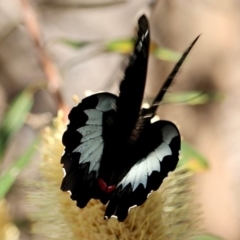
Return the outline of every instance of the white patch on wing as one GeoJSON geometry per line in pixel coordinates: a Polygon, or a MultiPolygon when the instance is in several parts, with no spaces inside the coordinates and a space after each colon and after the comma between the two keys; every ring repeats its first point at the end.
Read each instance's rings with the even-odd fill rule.
{"type": "Polygon", "coordinates": [[[103,143],[101,143],[97,149],[83,162],[90,162],[89,172],[93,171],[93,170],[97,172],[98,172],[98,170],[100,166],[100,161],[102,156],[103,150],[103,143]]]}
{"type": "Polygon", "coordinates": [[[99,137],[92,139],[81,144],[75,149],[74,148],[73,152],[80,152],[81,154],[81,158],[80,163],[84,161],[85,159],[89,157],[89,155],[93,153],[100,145],[103,141],[102,137],[99,137]]]}
{"type": "Polygon", "coordinates": [[[84,111],[87,115],[88,116],[88,120],[87,120],[86,124],[91,125],[102,125],[102,121],[103,113],[101,111],[94,109],[88,109],[84,111]]]}
{"type": "Polygon", "coordinates": [[[62,167],[63,173],[63,179],[66,175],[66,170],[63,168],[62,167]]]}
{"type": "Polygon", "coordinates": [[[85,125],[87,126],[80,127],[77,131],[82,134],[83,138],[81,139],[81,143],[82,143],[94,138],[99,137],[102,135],[102,126],[96,125],[85,125]]]}
{"type": "Polygon", "coordinates": [[[149,32],[148,30],[147,30],[144,36],[147,37],[147,36],[149,32]]]}
{"type": "Polygon", "coordinates": [[[103,150],[103,141],[102,137],[98,137],[89,140],[79,145],[73,152],[77,152],[81,153],[80,160],[79,158],[79,163],[83,163],[90,162],[89,171],[90,172],[93,170],[98,171],[100,163],[100,160],[102,156],[103,150]]]}
{"type": "Polygon", "coordinates": [[[172,155],[172,153],[171,149],[167,143],[163,142],[154,150],[154,152],[156,155],[158,160],[161,162],[165,156],[172,155]]]}
{"type": "Polygon", "coordinates": [[[158,160],[156,155],[154,151],[152,152],[147,156],[146,160],[145,160],[147,164],[146,163],[147,167],[146,169],[147,171],[147,175],[149,176],[151,175],[153,171],[158,171],[159,173],[160,169],[160,164],[159,160],[158,160]]]}
{"type": "Polygon", "coordinates": [[[72,193],[69,189],[67,192],[68,192],[71,197],[72,193]]]}
{"type": "Polygon", "coordinates": [[[115,218],[117,219],[119,218],[115,215],[111,215],[110,219],[111,218],[115,218]]]}
{"type": "Polygon", "coordinates": [[[96,109],[102,111],[102,112],[106,112],[113,109],[112,107],[112,103],[116,101],[114,98],[110,97],[108,97],[100,95],[99,97],[98,95],[98,103],[96,107],[96,109]]]}
{"type": "Polygon", "coordinates": [[[138,161],[130,170],[118,185],[119,187],[122,183],[123,188],[127,186],[130,182],[132,186],[132,191],[133,191],[142,183],[145,189],[147,182],[147,178],[146,163],[146,159],[141,159],[143,160],[138,161]]]}
{"type": "Polygon", "coordinates": [[[172,152],[169,146],[164,142],[162,142],[156,149],[149,154],[148,153],[147,157],[140,160],[132,167],[126,175],[121,181],[118,185],[119,187],[121,184],[124,189],[129,183],[132,185],[132,191],[134,191],[141,183],[145,189],[146,188],[148,177],[153,173],[151,172],[156,171],[160,172],[160,167],[161,167],[160,163],[163,159],[164,157],[172,154],[172,152]]]}
{"type": "Polygon", "coordinates": [[[171,140],[175,137],[179,135],[176,129],[171,125],[165,125],[167,126],[163,126],[165,127],[161,129],[163,137],[163,141],[168,144],[170,144],[171,140]]]}
{"type": "Polygon", "coordinates": [[[128,214],[130,211],[130,210],[138,206],[136,205],[131,206],[128,210],[128,214]]]}
{"type": "Polygon", "coordinates": [[[145,188],[146,188],[148,175],[147,174],[146,168],[147,166],[147,160],[143,160],[141,161],[140,161],[138,165],[137,174],[136,173],[135,178],[133,186],[133,191],[142,183],[144,187],[145,188]]]}

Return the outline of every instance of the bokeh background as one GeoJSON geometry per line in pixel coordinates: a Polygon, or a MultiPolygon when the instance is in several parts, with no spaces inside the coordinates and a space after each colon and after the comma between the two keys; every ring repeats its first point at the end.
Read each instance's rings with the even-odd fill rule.
{"type": "MultiPolygon", "coordinates": [[[[43,127],[51,122],[52,117],[56,116],[59,106],[70,107],[75,105],[72,99],[74,93],[81,99],[91,92],[102,90],[117,93],[119,80],[121,80],[123,55],[115,52],[111,53],[103,51],[102,42],[132,37],[137,19],[142,12],[146,12],[150,19],[152,40],[160,47],[169,48],[181,54],[194,38],[200,34],[202,35],[189,56],[169,92],[192,91],[213,91],[221,93],[224,97],[221,101],[212,101],[203,105],[175,104],[167,104],[160,107],[159,114],[161,118],[172,120],[179,126],[184,139],[192,144],[209,162],[209,170],[194,175],[196,198],[201,204],[203,213],[203,228],[208,232],[228,240],[240,240],[240,234],[240,146],[240,24],[240,3],[236,0],[200,0],[196,1],[162,0],[155,1],[139,0],[73,0],[69,1],[59,0],[34,0],[30,1],[18,0],[0,0],[0,121],[16,96],[25,88],[34,85],[33,105],[23,125],[9,140],[0,163],[2,173],[25,152],[43,127]],[[44,59],[50,59],[50,75],[46,74],[46,68],[42,64],[44,59]],[[97,42],[84,47],[76,46],[77,42],[87,42],[97,42]],[[35,13],[41,31],[39,36],[34,23],[35,13]],[[40,40],[40,47],[34,36],[38,36],[40,40]],[[72,40],[76,42],[66,43],[66,40],[72,40]],[[29,25],[26,28],[26,18],[29,25]]],[[[17,226],[8,240],[17,239],[26,240],[34,238],[29,232],[30,222],[27,216],[30,210],[26,200],[26,194],[24,190],[24,182],[38,178],[38,173],[29,166],[19,173],[14,173],[17,177],[15,183],[7,193],[5,205],[9,219],[17,226]]],[[[151,56],[150,58],[146,92],[148,98],[153,97],[170,71],[174,64],[151,56]]],[[[39,157],[36,153],[32,161],[39,161],[39,157]]],[[[18,115],[10,115],[18,121],[18,115]]]]}

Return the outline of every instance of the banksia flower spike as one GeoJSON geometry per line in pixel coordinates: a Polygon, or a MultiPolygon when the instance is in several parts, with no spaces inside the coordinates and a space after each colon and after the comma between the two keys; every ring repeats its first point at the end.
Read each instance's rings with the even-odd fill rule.
{"type": "Polygon", "coordinates": [[[9,214],[9,207],[7,203],[3,198],[1,201],[0,199],[0,240],[19,240],[20,233],[18,229],[11,221],[9,214]]]}
{"type": "Polygon", "coordinates": [[[62,135],[65,129],[62,118],[62,114],[60,112],[58,116],[54,121],[54,126],[51,128],[46,128],[42,135],[42,144],[40,151],[42,159],[38,169],[42,175],[41,181],[34,184],[34,190],[29,191],[28,195],[30,203],[33,205],[35,210],[31,212],[31,218],[33,222],[32,232],[48,239],[60,239],[103,240],[111,240],[115,239],[136,240],[167,240],[188,239],[198,233],[199,229],[199,216],[198,207],[193,200],[191,173],[182,167],[177,169],[166,178],[158,191],[152,193],[148,200],[142,206],[132,209],[129,215],[125,221],[120,223],[115,219],[103,220],[105,206],[97,200],[91,200],[87,206],[83,209],[79,209],[74,201],[69,198],[69,194],[60,190],[60,186],[63,176],[60,160],[63,151],[63,147],[61,141],[62,135]]]}

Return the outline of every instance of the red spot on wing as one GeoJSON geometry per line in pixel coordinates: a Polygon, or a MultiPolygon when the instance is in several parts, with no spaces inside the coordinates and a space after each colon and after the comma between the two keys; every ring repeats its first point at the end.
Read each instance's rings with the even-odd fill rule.
{"type": "Polygon", "coordinates": [[[117,186],[113,185],[108,186],[105,181],[101,178],[98,178],[98,184],[102,191],[107,192],[105,193],[109,193],[113,191],[113,189],[114,191],[116,187],[117,186]]]}
{"type": "Polygon", "coordinates": [[[107,185],[103,179],[99,178],[98,177],[98,181],[99,187],[102,189],[100,190],[106,191],[107,187],[107,185]]]}

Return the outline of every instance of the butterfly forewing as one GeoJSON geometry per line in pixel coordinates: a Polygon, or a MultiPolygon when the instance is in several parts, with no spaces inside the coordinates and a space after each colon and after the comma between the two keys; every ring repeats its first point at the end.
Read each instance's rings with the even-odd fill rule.
{"type": "Polygon", "coordinates": [[[124,78],[120,85],[120,90],[119,97],[117,101],[117,115],[115,124],[116,128],[116,136],[124,140],[129,137],[138,119],[143,97],[146,79],[147,71],[148,60],[150,39],[150,34],[149,29],[148,22],[145,16],[142,16],[138,22],[138,32],[133,52],[129,59],[129,63],[125,71],[124,78]]]}

